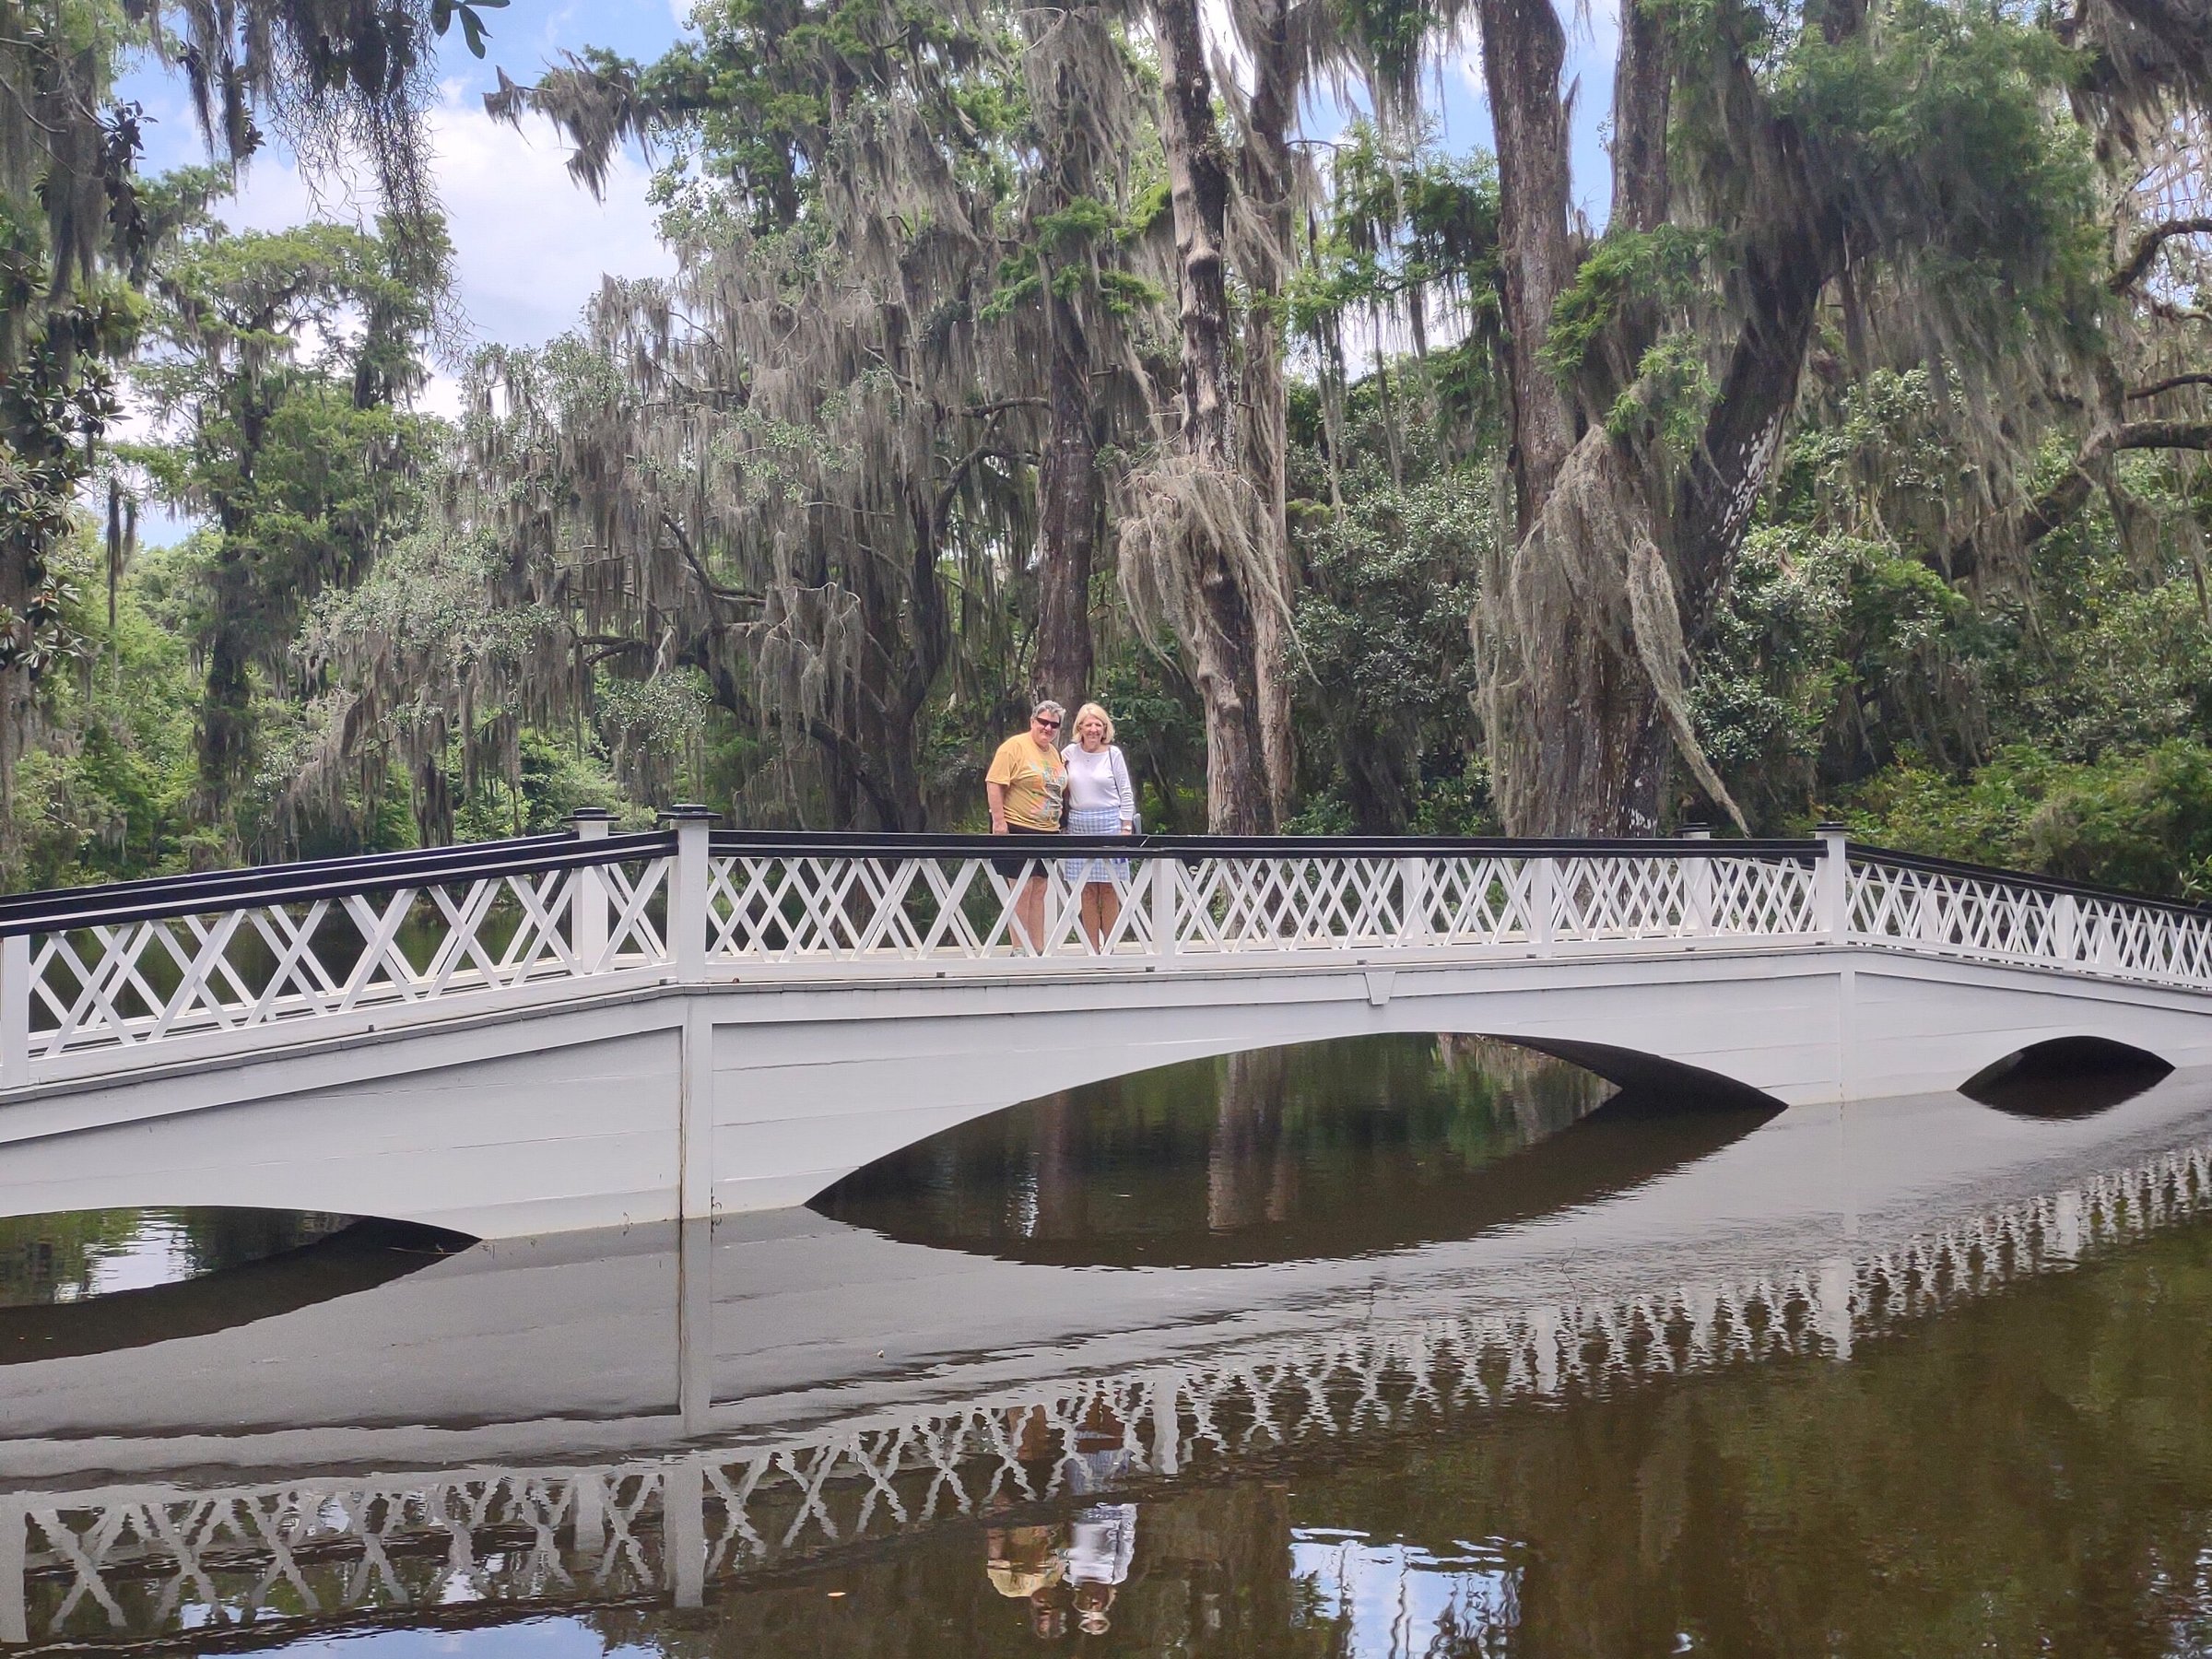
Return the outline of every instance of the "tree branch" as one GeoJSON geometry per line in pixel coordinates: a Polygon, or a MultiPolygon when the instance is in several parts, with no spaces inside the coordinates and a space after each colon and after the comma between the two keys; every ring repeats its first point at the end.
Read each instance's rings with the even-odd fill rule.
{"type": "Polygon", "coordinates": [[[2139,400],[2151,398],[2171,391],[2194,385],[2212,386],[2212,372],[2196,371],[2178,374],[2137,389],[2128,391],[2124,396],[2129,400],[2139,400]]]}
{"type": "Polygon", "coordinates": [[[2212,235],[2212,218],[2198,217],[2171,219],[2148,227],[2137,240],[2128,255],[2108,280],[2108,288],[2115,294],[2125,293],[2139,282],[2165,243],[2175,237],[2194,235],[2212,235]]]}
{"type": "MultiPolygon", "coordinates": [[[[2096,482],[2095,468],[2112,454],[2120,451],[2163,450],[2212,451],[2212,420],[2145,420],[2125,423],[2091,438],[2077,453],[2066,471],[2024,507],[2016,522],[2021,546],[2031,546],[2069,521],[2083,506],[2096,482]]],[[[1952,576],[1971,575],[1979,565],[1978,537],[1971,535],[1953,547],[1949,572],[1952,576]]]]}
{"type": "Polygon", "coordinates": [[[987,418],[1018,407],[1048,408],[1049,400],[1042,396],[1012,396],[983,403],[965,406],[953,412],[962,416],[973,418],[987,418]]]}
{"type": "Polygon", "coordinates": [[[688,535],[673,514],[665,510],[660,514],[662,524],[673,536],[679,552],[702,587],[711,597],[721,602],[738,605],[765,606],[765,596],[716,583],[709,575],[699,558],[688,535]]]}

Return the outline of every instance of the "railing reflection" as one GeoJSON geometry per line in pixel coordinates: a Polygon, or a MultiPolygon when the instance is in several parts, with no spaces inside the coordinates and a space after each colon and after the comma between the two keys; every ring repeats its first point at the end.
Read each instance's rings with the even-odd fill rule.
{"type": "Polygon", "coordinates": [[[1449,1315],[1229,1348],[1181,1362],[1006,1390],[964,1402],[875,1413],[780,1440],[588,1468],[480,1468],[372,1477],[332,1477],[205,1489],[152,1484],[0,1498],[0,1641],[35,1652],[83,1645],[258,1643],[394,1616],[447,1622],[650,1599],[697,1606],[710,1584],[816,1559],[953,1517],[1018,1527],[1039,1504],[1100,1506],[1335,1439],[1420,1429],[1516,1401],[1595,1394],[1653,1378],[1704,1372],[1783,1356],[1845,1358],[1870,1335],[2203,1212],[2212,1202],[2212,1147],[2176,1150],[1860,1254],[1637,1297],[1449,1315]]]}

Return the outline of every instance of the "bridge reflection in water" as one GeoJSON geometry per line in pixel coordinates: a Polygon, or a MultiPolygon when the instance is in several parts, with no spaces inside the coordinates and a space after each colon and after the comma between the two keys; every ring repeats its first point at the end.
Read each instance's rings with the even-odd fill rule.
{"type": "Polygon", "coordinates": [[[1147,1547],[1203,1574],[1206,1547],[1173,1537],[1208,1506],[1277,1507],[1235,1523],[1347,1620],[1374,1580],[1429,1575],[1436,1618],[1511,1620],[1521,1591],[1512,1547],[1475,1538],[1448,1550],[1292,1524],[1254,1472],[1302,1470],[1306,1456],[1486,1420],[1512,1405],[1641,1394],[1640,1384],[1791,1359],[1838,1360],[1902,1324],[2199,1215],[2212,1199],[2212,1088],[2182,1076],[2088,1123],[2010,1120],[1955,1097],[1882,1115],[1796,1108],[1713,1154],[1551,1219],[1364,1262],[1123,1275],[1085,1309],[1066,1309],[1064,1269],[934,1252],[815,1218],[559,1252],[487,1247],[326,1308],[140,1351],[135,1424],[114,1399],[76,1399],[75,1361],[6,1368],[0,1405],[18,1431],[0,1451],[0,1641],[29,1653],[93,1642],[196,1651],[384,1624],[452,1629],[570,1608],[606,1619],[867,1561],[893,1537],[967,1559],[976,1595],[1023,1594],[1045,1620],[1102,1616],[1105,1592],[1075,1597],[1074,1558],[1111,1590],[1120,1527],[1150,1524],[1147,1547]],[[289,1393],[280,1378],[248,1414],[188,1386],[247,1343],[319,1350],[289,1393]],[[219,1460],[239,1467],[412,1469],[183,1480],[163,1471],[219,1460]],[[605,1374],[653,1325],[663,1393],[605,1374]],[[965,1310],[960,1332],[920,1323],[951,1286],[965,1310]],[[1348,1326],[1328,1310],[1362,1287],[1370,1315],[1348,1326]],[[471,1386],[438,1394],[449,1362],[471,1386]],[[553,1350],[569,1363],[548,1374],[531,1359],[553,1350]],[[638,1285],[666,1287],[641,1309],[638,1285]]]}

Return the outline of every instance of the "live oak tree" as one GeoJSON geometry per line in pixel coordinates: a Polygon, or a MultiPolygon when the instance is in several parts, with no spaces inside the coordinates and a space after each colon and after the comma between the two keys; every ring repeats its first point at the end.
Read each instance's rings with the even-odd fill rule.
{"type": "Polygon", "coordinates": [[[659,614],[593,610],[577,637],[625,674],[677,659],[705,669],[726,707],[814,757],[832,822],[920,827],[925,725],[944,699],[998,711],[1022,689],[1075,698],[1092,677],[1092,570],[1111,506],[1102,448],[1149,415],[1155,393],[1144,342],[1161,298],[1131,152],[1144,130],[1143,72],[1108,13],[1082,6],[1047,15],[967,5],[925,17],[898,6],[733,3],[699,11],[700,36],[648,66],[590,54],[492,98],[495,114],[548,116],[574,144],[573,171],[594,186],[624,139],[670,147],[659,186],[683,268],[667,289],[610,289],[594,310],[589,350],[608,357],[607,402],[549,407],[542,453],[578,456],[604,443],[581,500],[589,523],[546,531],[540,559],[574,533],[640,571],[636,590],[664,594],[659,614]],[[1006,623],[1006,594],[1030,596],[1034,653],[1006,623]],[[623,447],[653,457],[642,469],[615,464],[623,447]]]}
{"type": "MultiPolygon", "coordinates": [[[[1680,754],[1705,794],[1735,812],[1692,728],[1685,677],[1735,564],[1799,395],[1807,361],[1831,324],[1856,359],[1906,338],[1962,381],[1983,412],[2012,395],[2050,406],[2079,395],[2072,366],[2099,359],[2096,253],[2100,146],[2108,164],[2142,134],[2141,121],[2202,94],[2204,55],[2188,6],[2089,6],[2055,32],[2011,7],[1926,0],[1841,0],[1799,6],[1641,0],[1623,8],[1612,118],[1610,218],[1602,238],[1582,232],[1572,209],[1564,25],[1550,0],[1475,0],[1500,179],[1500,298],[1512,514],[1475,612],[1491,773],[1505,824],[1516,833],[1646,833],[1659,826],[1671,754],[1680,754]]],[[[2047,427],[1990,411],[1982,421],[1986,496],[2001,501],[2047,427]]]]}

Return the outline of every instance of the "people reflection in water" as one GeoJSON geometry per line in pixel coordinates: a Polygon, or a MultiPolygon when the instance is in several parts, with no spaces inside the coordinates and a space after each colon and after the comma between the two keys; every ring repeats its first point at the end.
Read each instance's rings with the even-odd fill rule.
{"type": "MultiPolygon", "coordinates": [[[[1026,1602],[1032,1633],[1052,1641],[1066,1633],[1070,1614],[1084,1635],[1106,1635],[1117,1593],[1129,1577],[1135,1555],[1137,1512],[1135,1503],[1102,1502],[1084,1507],[1067,1524],[989,1527],[985,1535],[986,1577],[999,1595],[1026,1602]]],[[[1041,1407],[1012,1413],[1007,1421],[1008,1446],[1024,1465],[1055,1467],[1060,1489],[1072,1497],[1104,1495],[1129,1471],[1133,1459],[1129,1432],[1108,1401],[1095,1400],[1074,1428],[1056,1430],[1041,1407]]]]}
{"type": "Polygon", "coordinates": [[[1065,1633],[1070,1598],[1064,1584],[1067,1566],[1060,1527],[1053,1525],[1026,1525],[986,1530],[986,1575],[994,1591],[1006,1598],[1026,1602],[1031,1630],[1041,1638],[1053,1639],[1065,1633]]]}
{"type": "Polygon", "coordinates": [[[1066,1577],[1079,1627],[1087,1635],[1105,1634],[1111,1627],[1110,1612],[1119,1587],[1127,1580],[1134,1558],[1137,1509],[1133,1503],[1094,1505],[1074,1517],[1066,1556],[1066,1577]]]}

